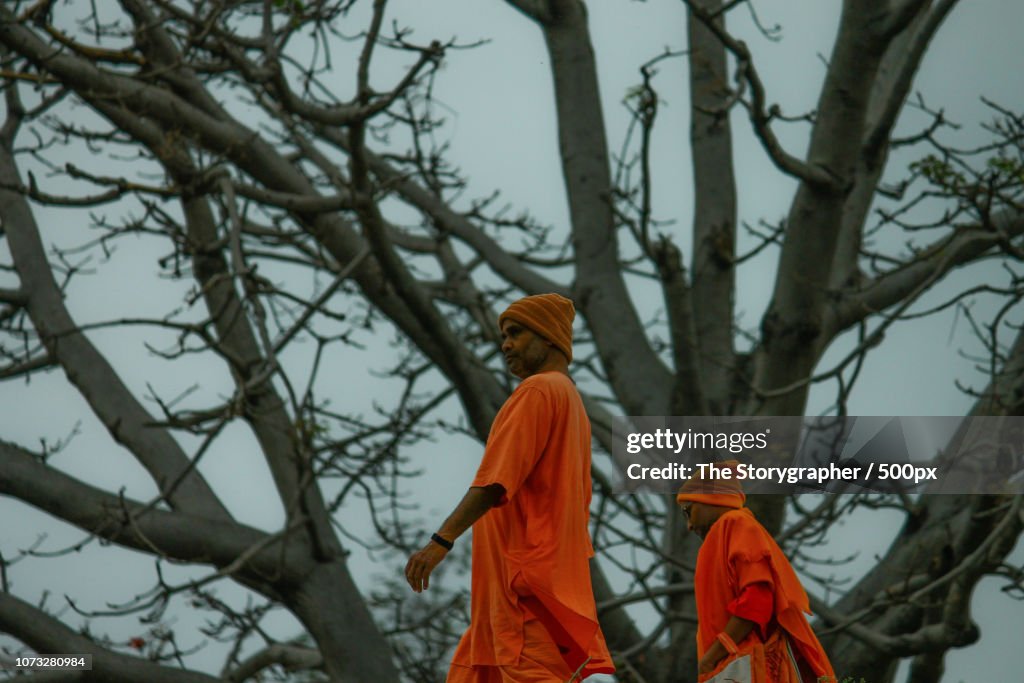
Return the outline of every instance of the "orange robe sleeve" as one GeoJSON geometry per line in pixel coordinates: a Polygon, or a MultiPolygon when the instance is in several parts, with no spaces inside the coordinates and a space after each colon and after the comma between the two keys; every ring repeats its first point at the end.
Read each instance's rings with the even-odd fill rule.
{"type": "Polygon", "coordinates": [[[499,483],[506,491],[499,505],[504,505],[517,493],[534,468],[544,451],[549,436],[553,414],[550,404],[544,393],[528,386],[521,386],[508,400],[497,415],[490,431],[483,458],[471,486],[482,487],[499,483]]]}
{"type": "Polygon", "coordinates": [[[747,585],[738,596],[727,605],[727,609],[731,614],[755,623],[763,640],[767,638],[768,626],[774,615],[774,600],[771,585],[765,582],[758,582],[747,585]]]}

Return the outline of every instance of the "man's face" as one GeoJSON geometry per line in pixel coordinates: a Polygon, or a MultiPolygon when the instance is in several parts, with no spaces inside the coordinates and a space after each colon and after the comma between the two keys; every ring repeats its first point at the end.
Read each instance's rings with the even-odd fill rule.
{"type": "Polygon", "coordinates": [[[719,516],[711,506],[696,502],[687,502],[682,506],[682,510],[688,521],[688,529],[692,532],[697,534],[701,539],[705,538],[712,524],[717,520],[719,516]]]}
{"type": "Polygon", "coordinates": [[[521,379],[525,378],[537,373],[547,360],[553,348],[546,340],[521,324],[511,319],[505,319],[501,325],[502,344],[501,349],[510,372],[521,379]]]}

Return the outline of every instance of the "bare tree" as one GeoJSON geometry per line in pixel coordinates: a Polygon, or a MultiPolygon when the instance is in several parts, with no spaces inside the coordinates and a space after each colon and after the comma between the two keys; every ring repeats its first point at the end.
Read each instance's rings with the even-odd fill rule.
{"type": "MultiPolygon", "coordinates": [[[[1020,334],[1023,117],[994,104],[990,145],[958,150],[942,138],[948,123],[939,111],[919,136],[896,140],[893,132],[928,47],[956,0],[846,0],[815,111],[789,116],[772,102],[748,46],[728,29],[730,13],[750,8],[746,0],[685,0],[695,198],[689,258],[680,232],[659,217],[652,199],[651,138],[658,118],[657,66],[677,54],[651,55],[626,101],[634,120],[619,156],[610,152],[585,4],[579,0],[507,0],[543,37],[551,70],[569,225],[555,229],[501,207],[495,196],[466,199],[466,181],[445,156],[445,129],[433,90],[442,63],[467,45],[448,39],[418,44],[381,0],[121,0],[117,4],[40,0],[0,5],[6,119],[0,132],[0,233],[9,257],[0,280],[1,380],[15,383],[58,368],[117,444],[146,469],[159,493],[148,501],[96,487],[63,471],[57,451],[0,440],[0,493],[31,505],[101,541],[149,554],[158,561],[154,588],[113,610],[159,623],[169,606],[191,605],[217,615],[206,634],[229,645],[221,672],[193,672],[172,628],[141,656],[101,635],[77,632],[50,609],[18,599],[5,576],[17,553],[1,548],[0,630],[36,652],[92,652],[95,669],[59,680],[144,681],[255,680],[257,676],[360,681],[434,680],[464,621],[464,595],[442,593],[426,604],[392,586],[361,593],[347,568],[351,542],[404,553],[418,541],[402,491],[419,466],[413,446],[436,435],[482,439],[509,388],[497,352],[495,312],[520,293],[560,292],[575,299],[584,329],[576,363],[600,448],[611,448],[610,415],[802,415],[814,384],[836,384],[835,412],[843,415],[864,359],[893,326],[985,292],[1003,301],[994,319],[969,319],[987,346],[973,415],[1020,415],[1024,406],[1024,335],[1020,334]],[[188,287],[175,311],[82,324],[63,300],[82,278],[82,257],[140,237],[165,245],[159,276],[188,287]],[[233,380],[231,395],[137,396],[90,336],[95,330],[152,330],[152,354],[170,363],[213,357],[233,380]],[[273,532],[239,523],[203,474],[204,457],[238,425],[255,439],[250,458],[268,468],[286,521],[273,532]],[[739,232],[730,111],[742,107],[769,160],[798,187],[785,220],[739,232]],[[389,377],[405,387],[397,400],[368,416],[333,409],[324,367],[374,334],[398,337],[389,377]],[[770,305],[754,330],[737,325],[736,271],[753,256],[769,254],[777,261],[770,305]],[[96,230],[78,249],[48,252],[40,233],[39,207],[70,207],[96,230]],[[1003,278],[923,306],[952,271],[980,265],[1003,278]],[[294,642],[275,641],[260,624],[274,606],[284,607],[303,627],[294,642]],[[898,187],[882,182],[889,155],[897,146],[924,150],[898,187]],[[805,155],[787,151],[776,128],[800,119],[810,134],[805,155]],[[373,524],[373,538],[353,539],[344,529],[357,499],[373,524]],[[658,318],[645,321],[635,297],[638,282],[663,294],[658,318]],[[820,367],[830,343],[854,334],[856,347],[834,367],[820,367]],[[253,599],[246,608],[218,597],[216,585],[239,584],[253,599]],[[176,584],[159,569],[175,562],[208,569],[176,584]],[[455,402],[461,420],[443,412],[455,402]]],[[[757,513],[801,565],[815,571],[803,551],[858,508],[897,509],[906,521],[885,557],[837,600],[813,599],[837,672],[890,682],[899,659],[913,657],[911,681],[939,681],[946,652],[979,639],[971,614],[971,591],[984,576],[1002,575],[1020,595],[1022,570],[1006,564],[1024,524],[1018,496],[855,496],[825,498],[814,509],[786,497],[758,497],[757,513]]],[[[696,548],[669,499],[651,495],[615,497],[599,461],[596,472],[594,582],[602,623],[624,681],[683,681],[694,671],[692,571],[696,548]],[[635,619],[634,604],[650,605],[656,624],[635,619]],[[613,567],[629,586],[607,578],[613,567]]]]}

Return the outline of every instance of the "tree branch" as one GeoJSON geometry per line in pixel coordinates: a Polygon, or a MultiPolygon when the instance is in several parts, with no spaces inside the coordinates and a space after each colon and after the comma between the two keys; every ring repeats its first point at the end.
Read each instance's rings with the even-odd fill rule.
{"type": "Polygon", "coordinates": [[[346,127],[369,120],[389,107],[413,84],[427,65],[432,63],[436,64],[444,54],[442,46],[435,42],[428,48],[421,51],[418,61],[414,64],[393,89],[383,94],[377,94],[366,104],[353,102],[345,104],[329,106],[321,106],[306,101],[295,95],[290,88],[279,64],[272,80],[274,93],[281,104],[286,110],[308,121],[323,125],[338,127],[346,127]]]}
{"type": "MultiPolygon", "coordinates": [[[[53,278],[32,212],[21,194],[0,187],[0,215],[23,288],[29,294],[26,309],[50,355],[64,368],[69,377],[116,440],[128,447],[148,471],[173,507],[216,520],[230,520],[230,515],[198,472],[192,470],[188,457],[166,431],[149,426],[154,420],[130,393],[107,361],[75,326],[63,303],[63,295],[53,278]],[[177,482],[173,490],[168,489],[172,482],[177,482]]],[[[0,186],[9,187],[21,183],[10,147],[1,147],[0,152],[0,186]]]]}
{"type": "MultiPolygon", "coordinates": [[[[751,102],[741,100],[747,109],[756,135],[771,159],[780,170],[810,185],[824,189],[834,189],[837,183],[833,173],[828,169],[805,162],[786,152],[770,125],[776,114],[775,109],[767,106],[766,91],[748,48],[745,43],[734,38],[716,18],[718,14],[707,11],[697,0],[683,0],[691,12],[737,59],[737,78],[750,86],[751,102]]],[[[727,112],[714,110],[714,115],[721,117],[728,116],[727,112]]]]}
{"type": "MultiPolygon", "coordinates": [[[[79,58],[55,52],[27,29],[13,21],[11,13],[0,5],[0,42],[19,52],[43,70],[52,73],[95,107],[108,114],[117,107],[172,131],[184,132],[194,141],[215,154],[225,156],[270,189],[280,192],[315,195],[315,191],[307,179],[257,134],[236,121],[216,118],[165,90],[119,74],[103,71],[79,58]]],[[[367,262],[355,272],[355,278],[369,299],[411,338],[424,353],[443,368],[449,367],[450,356],[445,348],[438,344],[431,329],[424,326],[390,287],[386,287],[376,263],[367,262]]],[[[365,244],[349,223],[336,214],[296,214],[295,218],[341,263],[350,262],[365,244]]],[[[459,386],[460,396],[473,418],[473,425],[484,439],[491,423],[504,394],[483,367],[470,370],[471,381],[448,377],[459,386]]],[[[161,148],[159,155],[163,161],[182,150],[161,148]]]]}
{"type": "Polygon", "coordinates": [[[384,186],[392,189],[431,219],[439,231],[451,234],[467,244],[499,274],[508,281],[529,294],[554,292],[569,296],[569,289],[529,269],[464,216],[456,212],[440,198],[398,171],[379,156],[367,151],[366,155],[368,167],[384,186]]]}
{"type": "Polygon", "coordinates": [[[551,11],[547,0],[506,0],[507,3],[538,23],[543,24],[551,21],[552,17],[551,11]]]}
{"type": "Polygon", "coordinates": [[[321,668],[323,664],[323,658],[319,651],[308,648],[291,645],[276,643],[261,650],[240,663],[238,667],[226,674],[225,679],[233,683],[241,683],[251,678],[270,666],[279,665],[288,672],[299,671],[321,668]]]}
{"type": "MultiPolygon", "coordinates": [[[[215,683],[218,679],[202,673],[162,666],[157,663],[117,653],[99,646],[92,640],[72,630],[55,618],[7,593],[0,593],[0,631],[11,635],[40,653],[59,653],[92,654],[92,670],[88,675],[89,680],[100,680],[111,683],[137,683],[142,680],[151,683],[215,683]]],[[[70,677],[64,672],[58,672],[64,677],[55,677],[40,673],[20,680],[55,683],[73,680],[85,680],[85,675],[80,678],[70,677]]]]}
{"type": "Polygon", "coordinates": [[[12,363],[5,366],[0,366],[0,380],[4,380],[22,376],[26,376],[40,370],[59,366],[57,362],[50,354],[42,355],[19,362],[12,363]]]}
{"type": "MultiPolygon", "coordinates": [[[[211,520],[185,513],[160,510],[155,503],[144,504],[123,496],[116,496],[86,484],[42,462],[35,455],[14,444],[0,439],[0,493],[15,497],[83,530],[104,539],[141,552],[166,556],[176,560],[227,567],[254,547],[265,543],[268,534],[235,522],[211,520]]],[[[249,560],[247,566],[238,570],[239,576],[261,584],[267,577],[297,580],[308,563],[299,540],[289,537],[288,543],[278,541],[249,560]]],[[[263,587],[261,592],[277,595],[263,587]]]]}
{"type": "Polygon", "coordinates": [[[612,187],[609,158],[595,62],[584,4],[578,0],[560,0],[551,4],[553,19],[541,27],[550,58],[554,82],[562,167],[568,197],[573,239],[576,280],[573,292],[577,307],[585,315],[610,383],[628,414],[666,414],[670,404],[672,380],[671,374],[651,347],[624,282],[620,266],[612,202],[612,187]]]}
{"type": "MultiPolygon", "coordinates": [[[[833,179],[828,185],[806,180],[800,184],[787,216],[785,241],[780,256],[771,304],[761,323],[762,344],[754,353],[754,385],[765,391],[792,385],[810,375],[829,339],[821,322],[828,305],[828,288],[832,278],[847,196],[845,191],[853,187],[856,169],[862,153],[862,142],[872,91],[887,43],[879,33],[878,18],[884,12],[882,0],[844,3],[841,20],[820,99],[807,156],[807,163],[829,174],[833,179]]],[[[752,398],[746,412],[757,414],[786,415],[803,414],[807,396],[806,386],[764,401],[752,398]]]]}
{"type": "MultiPolygon", "coordinates": [[[[682,350],[699,369],[700,385],[696,390],[706,397],[708,414],[724,414],[728,411],[736,361],[734,351],[736,231],[736,191],[733,164],[732,138],[728,109],[729,94],[725,45],[707,23],[712,22],[722,33],[722,0],[694,2],[706,16],[698,19],[691,8],[687,23],[689,42],[688,62],[691,111],[690,139],[692,151],[694,190],[692,285],[689,295],[692,301],[693,321],[697,348],[682,350]]],[[[705,414],[690,412],[682,413],[674,410],[672,414],[705,414]]]]}
{"type": "Polygon", "coordinates": [[[28,295],[23,289],[10,289],[0,288],[0,302],[20,307],[24,306],[28,301],[28,295]]]}
{"type": "Polygon", "coordinates": [[[908,0],[902,9],[910,14],[899,21],[906,24],[892,39],[880,66],[877,79],[871,95],[863,144],[863,152],[857,166],[854,184],[845,206],[831,287],[836,289],[856,283],[860,276],[858,265],[865,219],[878,191],[878,185],[886,166],[888,155],[893,143],[891,137],[898,115],[903,109],[915,76],[932,39],[957,0],[940,0],[936,7],[929,10],[926,3],[908,0]]]}
{"type": "Polygon", "coordinates": [[[947,16],[960,0],[939,0],[936,6],[920,18],[919,22],[910,24],[910,20],[927,4],[917,0],[906,0],[905,5],[912,12],[906,22],[911,25],[911,32],[905,40],[896,40],[890,48],[892,55],[887,58],[894,63],[882,72],[887,78],[880,81],[880,85],[888,85],[888,92],[879,86],[872,109],[878,113],[864,138],[864,147],[867,154],[877,159],[881,149],[889,139],[899,114],[928,47],[947,16]]]}
{"type": "Polygon", "coordinates": [[[918,297],[954,269],[972,262],[999,244],[1024,234],[1024,214],[1008,210],[992,217],[992,226],[959,227],[954,233],[932,245],[906,264],[882,275],[841,299],[829,313],[827,320],[828,335],[835,335],[870,316],[904,301],[909,297],[918,297]]]}

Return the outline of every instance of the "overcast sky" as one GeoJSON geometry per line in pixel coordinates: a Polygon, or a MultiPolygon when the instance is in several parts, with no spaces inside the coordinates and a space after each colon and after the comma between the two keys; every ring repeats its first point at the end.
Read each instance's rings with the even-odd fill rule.
{"type": "MultiPolygon", "coordinates": [[[[547,56],[539,32],[527,19],[498,0],[392,0],[390,16],[413,27],[420,42],[456,36],[463,41],[490,40],[475,50],[450,53],[434,92],[449,116],[442,135],[450,142],[453,157],[471,181],[466,200],[500,189],[505,199],[551,225],[564,227],[568,220],[560,168],[547,56]]],[[[955,141],[966,147],[986,138],[977,125],[992,115],[979,101],[981,94],[1017,111],[1024,111],[1024,53],[1019,34],[1024,22],[1024,3],[1013,0],[962,2],[941,31],[915,85],[932,108],[944,108],[949,119],[964,124],[955,141]]],[[[975,348],[963,319],[949,314],[895,328],[871,355],[848,408],[853,415],[959,415],[972,402],[953,385],[983,381],[960,351],[975,348]]],[[[80,419],[82,434],[59,464],[95,484],[143,498],[155,492],[138,466],[110,442],[57,372],[22,383],[0,384],[0,436],[30,446],[66,435],[80,419]]],[[[837,24],[839,3],[825,0],[760,1],[756,3],[762,24],[781,27],[781,40],[772,43],[751,30],[747,10],[737,10],[731,27],[751,45],[771,100],[793,115],[813,109],[837,24]]],[[[610,147],[617,151],[628,122],[621,100],[639,80],[638,66],[665,49],[686,47],[682,2],[602,0],[590,3],[591,29],[597,53],[610,147]]],[[[15,593],[30,600],[51,589],[53,605],[67,592],[98,610],[108,601],[123,601],[150,586],[152,561],[130,553],[119,553],[112,568],[109,550],[93,546],[70,558],[26,561],[10,569],[15,593]]],[[[168,248],[146,240],[123,242],[108,264],[69,293],[68,305],[79,320],[101,320],[179,306],[182,289],[155,279],[155,262],[168,248]]],[[[666,61],[655,83],[663,102],[655,143],[655,211],[661,218],[676,218],[684,252],[692,208],[685,61],[666,61]]],[[[981,643],[949,656],[946,682],[1018,681],[1020,668],[1015,653],[1024,625],[1024,607],[1000,595],[997,582],[987,581],[977,597],[976,617],[982,626],[981,643]]],[[[151,358],[138,336],[99,331],[91,336],[141,397],[151,383],[170,396],[201,378],[205,396],[230,394],[230,378],[212,360],[195,359],[186,373],[151,358]]],[[[204,465],[202,469],[240,520],[271,530],[280,523],[280,509],[259,502],[271,488],[268,476],[244,457],[254,442],[239,426],[204,465]]],[[[775,171],[750,133],[744,116],[734,118],[741,221],[778,220],[787,210],[795,185],[775,171]]],[[[423,449],[427,470],[418,491],[426,519],[442,520],[468,484],[480,453],[478,445],[457,438],[423,449]]],[[[45,527],[50,535],[45,547],[54,549],[81,536],[8,499],[0,499],[0,551],[28,547],[45,527]]],[[[339,405],[357,406],[371,395],[386,401],[398,388],[365,371],[386,365],[385,355],[332,360],[331,372],[339,373],[339,405]]],[[[766,258],[741,273],[738,294],[744,323],[754,325],[768,300],[771,260],[766,258]]],[[[42,211],[45,240],[66,245],[82,242],[87,218],[70,212],[42,211]]],[[[853,534],[835,552],[861,552],[853,571],[863,570],[886,545],[889,537],[878,528],[853,534]]],[[[361,584],[368,587],[382,566],[357,550],[351,562],[361,584]]],[[[790,152],[801,154],[807,129],[795,124],[780,131],[790,152]]],[[[813,392],[809,414],[826,409],[835,386],[813,392]]],[[[915,131],[922,117],[909,113],[901,125],[903,133],[915,131]]],[[[896,158],[889,175],[896,178],[911,159],[896,158]]],[[[135,626],[110,624],[111,631],[127,638],[135,626]]],[[[283,617],[277,625],[282,638],[295,626],[283,617]]],[[[960,277],[957,285],[984,277],[975,272],[960,277]]],[[[349,520],[352,530],[365,531],[365,520],[349,520]]],[[[842,342],[829,355],[830,360],[842,355],[842,342]]],[[[375,339],[383,349],[391,338],[375,339]]],[[[1020,546],[1014,557],[1024,563],[1020,546]]]]}

